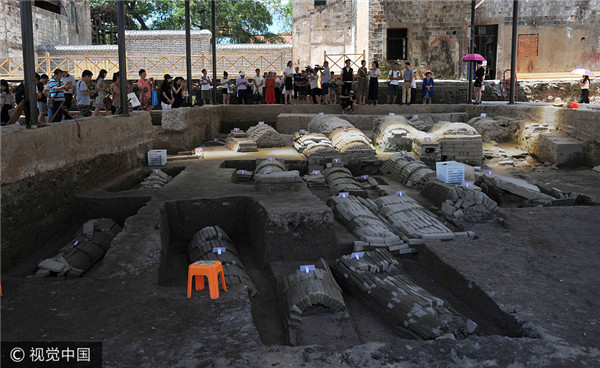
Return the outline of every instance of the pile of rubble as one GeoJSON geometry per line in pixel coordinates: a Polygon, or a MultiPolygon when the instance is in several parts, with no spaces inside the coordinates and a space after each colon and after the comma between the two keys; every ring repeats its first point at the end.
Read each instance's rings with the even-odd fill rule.
{"type": "Polygon", "coordinates": [[[285,143],[282,137],[274,128],[269,125],[265,124],[260,124],[255,126],[250,127],[246,132],[248,137],[252,139],[256,142],[257,147],[261,148],[278,147],[283,147],[285,143]]]}
{"type": "Polygon", "coordinates": [[[342,166],[333,166],[325,169],[322,174],[329,186],[331,194],[336,195],[341,192],[348,193],[355,196],[367,197],[367,193],[365,190],[352,175],[352,173],[346,168],[342,166]]]}
{"type": "Polygon", "coordinates": [[[161,170],[159,169],[154,169],[152,173],[142,181],[140,185],[140,189],[145,190],[161,189],[169,183],[173,178],[161,170]]]}
{"type": "Polygon", "coordinates": [[[255,186],[258,191],[298,191],[300,182],[300,173],[296,170],[288,171],[284,163],[283,162],[273,158],[269,158],[267,159],[257,160],[257,164],[254,173],[254,178],[255,186]]]}
{"type": "Polygon", "coordinates": [[[337,129],[342,129],[355,128],[350,122],[334,116],[328,115],[315,115],[311,120],[308,127],[308,131],[315,133],[320,133],[325,135],[329,135],[332,132],[337,129]]]}
{"type": "Polygon", "coordinates": [[[407,238],[417,240],[415,241],[409,241],[409,243],[420,243],[421,241],[440,240],[451,240],[456,238],[456,234],[449,229],[435,217],[435,215],[428,211],[413,199],[405,195],[393,195],[378,198],[374,201],[378,208],[378,213],[386,219],[396,231],[396,233],[401,233],[407,238]]]}
{"type": "Polygon", "coordinates": [[[324,176],[319,172],[320,173],[311,173],[313,174],[303,176],[303,181],[307,183],[308,188],[315,189],[328,189],[329,187],[326,180],[324,176]]]}
{"type": "Polygon", "coordinates": [[[491,141],[500,142],[512,142],[519,127],[519,121],[513,118],[498,116],[495,117],[481,116],[470,119],[467,124],[473,127],[481,136],[483,141],[487,142],[491,141]]]}
{"type": "Polygon", "coordinates": [[[245,132],[240,130],[234,129],[229,134],[226,140],[225,145],[230,149],[236,152],[254,152],[258,151],[258,149],[256,141],[248,136],[245,132]]]}
{"type": "Polygon", "coordinates": [[[322,258],[315,265],[315,269],[307,272],[299,270],[291,274],[282,280],[282,289],[288,313],[293,314],[302,315],[311,311],[311,307],[320,305],[337,312],[346,310],[346,308],[340,288],[336,282],[327,264],[322,258]]]}
{"type": "Polygon", "coordinates": [[[465,329],[469,333],[474,333],[478,326],[471,321],[465,321],[452,313],[443,300],[434,296],[413,282],[390,253],[379,249],[371,252],[366,252],[362,258],[357,259],[348,255],[338,258],[331,268],[334,274],[344,289],[382,318],[390,325],[395,333],[405,338],[428,339],[435,339],[445,334],[453,334],[452,338],[465,335],[465,329]]]}
{"type": "Polygon", "coordinates": [[[519,205],[525,204],[536,205],[552,205],[552,202],[555,198],[550,195],[542,193],[538,187],[523,180],[495,174],[478,174],[475,184],[481,188],[483,192],[500,205],[508,203],[515,203],[519,205]]]}
{"type": "Polygon", "coordinates": [[[229,237],[223,229],[218,226],[209,226],[202,229],[196,233],[188,245],[187,250],[189,262],[192,263],[201,260],[218,260],[223,264],[223,268],[226,284],[241,284],[246,285],[251,296],[256,294],[257,290],[252,281],[246,272],[244,267],[239,258],[239,254],[229,237]]]}
{"type": "Polygon", "coordinates": [[[34,277],[47,277],[51,275],[74,277],[78,277],[93,266],[106,252],[110,247],[112,241],[117,234],[123,229],[111,219],[103,218],[89,220],[78,229],[75,238],[59,251],[54,257],[46,259],[38,264],[39,268],[34,277]]]}
{"type": "Polygon", "coordinates": [[[421,138],[422,132],[413,127],[405,117],[401,116],[386,116],[376,120],[376,126],[373,135],[376,147],[377,146],[381,152],[397,152],[402,150],[411,151],[413,147],[413,138],[421,138]]]}
{"type": "Polygon", "coordinates": [[[317,115],[310,120],[309,127],[309,131],[313,133],[319,133],[327,136],[331,142],[333,147],[348,160],[374,160],[376,153],[371,141],[361,130],[357,129],[349,122],[334,116],[324,115],[317,115]]]}
{"type": "Polygon", "coordinates": [[[354,243],[354,250],[359,251],[383,248],[393,252],[397,252],[406,253],[412,251],[404,241],[399,236],[394,233],[386,223],[378,214],[379,209],[375,203],[369,199],[352,196],[345,197],[333,196],[326,202],[332,209],[334,214],[344,226],[345,226],[356,236],[361,240],[354,243]]]}
{"type": "Polygon", "coordinates": [[[298,152],[303,154],[309,158],[313,157],[331,158],[340,156],[338,152],[329,138],[323,134],[317,133],[308,133],[304,131],[301,131],[296,133],[293,139],[294,143],[294,147],[298,152]]]}
{"type": "Polygon", "coordinates": [[[375,150],[370,140],[361,130],[354,128],[348,128],[346,129],[337,129],[330,133],[329,138],[337,150],[341,153],[348,155],[355,155],[358,157],[375,157],[375,150]]]}
{"type": "Polygon", "coordinates": [[[483,192],[463,186],[456,185],[451,192],[451,197],[441,204],[441,210],[448,218],[468,222],[479,222],[492,221],[498,217],[498,206],[496,202],[491,199],[483,192]]]}
{"type": "Polygon", "coordinates": [[[415,159],[412,155],[399,153],[391,156],[384,162],[380,168],[380,170],[383,174],[391,177],[406,186],[418,188],[422,187],[430,180],[436,177],[436,172],[430,169],[426,164],[419,160],[415,159]]]}

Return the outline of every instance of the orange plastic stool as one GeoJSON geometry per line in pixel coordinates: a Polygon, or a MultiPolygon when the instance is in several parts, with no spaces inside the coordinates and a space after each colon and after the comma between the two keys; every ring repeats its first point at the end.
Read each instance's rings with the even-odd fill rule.
{"type": "Polygon", "coordinates": [[[195,276],[196,290],[204,290],[204,276],[208,277],[209,290],[211,299],[217,299],[219,296],[218,274],[221,273],[221,278],[223,290],[227,292],[222,265],[221,261],[212,261],[200,260],[189,265],[188,272],[188,286],[187,297],[191,299],[193,277],[195,276]]]}

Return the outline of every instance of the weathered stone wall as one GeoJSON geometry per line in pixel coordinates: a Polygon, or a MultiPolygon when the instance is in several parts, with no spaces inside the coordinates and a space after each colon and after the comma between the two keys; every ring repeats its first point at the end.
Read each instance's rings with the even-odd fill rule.
{"type": "Polygon", "coordinates": [[[178,152],[190,150],[201,145],[204,141],[215,137],[219,132],[221,124],[221,117],[223,106],[214,106],[188,107],[166,110],[162,112],[162,117],[161,126],[154,126],[155,132],[153,142],[153,149],[167,149],[169,154],[175,154],[178,152]]]}
{"type": "MultiPolygon", "coordinates": [[[[152,31],[126,31],[126,48],[128,56],[141,55],[145,56],[154,55],[158,56],[171,55],[185,55],[185,31],[157,30],[152,31]]],[[[200,55],[203,53],[209,54],[210,50],[210,41],[213,34],[208,30],[193,30],[191,33],[191,51],[193,55],[200,55]]]]}
{"type": "Polygon", "coordinates": [[[73,121],[58,123],[46,128],[29,130],[18,126],[2,126],[1,138],[2,152],[1,162],[2,190],[2,219],[1,248],[3,269],[28,256],[55,235],[65,231],[71,226],[71,203],[75,194],[85,191],[145,163],[145,154],[151,147],[152,131],[149,113],[141,112],[125,117],[118,116],[80,119],[82,142],[77,139],[78,125],[73,121]]]}
{"type": "Polygon", "coordinates": [[[408,41],[407,52],[407,61],[412,63],[414,68],[431,69],[437,77],[459,77],[462,67],[460,59],[467,48],[466,27],[470,18],[470,2],[464,1],[421,1],[371,0],[369,6],[370,29],[369,38],[370,55],[374,60],[387,61],[387,30],[393,28],[406,28],[408,41]]]}
{"type": "MultiPolygon", "coordinates": [[[[518,35],[538,35],[537,55],[525,56],[518,56],[517,65],[517,72],[524,73],[566,72],[578,67],[584,67],[596,71],[600,66],[600,0],[569,0],[559,1],[537,0],[530,0],[519,4],[518,35]]],[[[503,70],[510,69],[510,54],[512,38],[512,21],[513,3],[497,0],[484,2],[476,11],[476,24],[489,25],[498,24],[498,46],[497,77],[500,78],[503,70]]]]}
{"type": "Polygon", "coordinates": [[[309,64],[323,64],[325,51],[329,54],[337,54],[352,53],[352,0],[343,0],[327,1],[325,6],[315,6],[314,1],[298,0],[293,0],[293,62],[303,67],[309,64]]]}
{"type": "MultiPolygon", "coordinates": [[[[84,44],[91,44],[91,33],[90,8],[87,0],[60,0],[61,15],[56,13],[43,9],[32,4],[34,42],[34,46],[53,44],[67,44],[71,45],[84,44]]],[[[12,57],[22,57],[22,46],[20,8],[18,1],[2,1],[3,6],[0,15],[0,55],[12,57]]]]}

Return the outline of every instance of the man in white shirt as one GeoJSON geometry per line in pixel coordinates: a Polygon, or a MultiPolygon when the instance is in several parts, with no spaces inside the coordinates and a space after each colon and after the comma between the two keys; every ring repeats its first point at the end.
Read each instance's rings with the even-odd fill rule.
{"type": "Polygon", "coordinates": [[[69,111],[71,108],[72,104],[76,99],[76,91],[73,87],[76,83],[75,78],[71,75],[70,75],[68,71],[64,71],[63,77],[61,78],[61,82],[66,85],[69,81],[71,82],[69,86],[69,87],[64,90],[65,101],[65,105],[69,111]]]}
{"type": "Polygon", "coordinates": [[[207,74],[207,70],[206,69],[202,69],[202,73],[203,73],[202,77],[200,78],[201,92],[201,96],[203,100],[203,105],[207,105],[207,99],[209,104],[213,104],[211,87],[212,83],[211,79],[210,78],[207,74]]]}
{"type": "Polygon", "coordinates": [[[253,90],[254,104],[257,104],[262,103],[263,99],[262,93],[264,84],[264,79],[261,75],[260,73],[260,69],[255,69],[256,74],[253,79],[252,86],[253,90]]]}
{"type": "Polygon", "coordinates": [[[249,86],[249,82],[247,78],[245,77],[245,73],[244,71],[240,71],[239,76],[236,80],[236,85],[234,85],[238,88],[237,95],[238,99],[241,104],[248,104],[248,99],[247,90],[249,86]]]}
{"type": "Polygon", "coordinates": [[[399,92],[399,81],[401,77],[401,73],[398,69],[398,63],[394,63],[393,68],[389,73],[389,82],[388,89],[387,104],[394,104],[396,100],[397,96],[399,92]]]}

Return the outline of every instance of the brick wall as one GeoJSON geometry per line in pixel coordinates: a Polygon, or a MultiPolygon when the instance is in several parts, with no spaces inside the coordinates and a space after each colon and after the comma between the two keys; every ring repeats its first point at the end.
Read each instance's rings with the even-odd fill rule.
{"type": "Polygon", "coordinates": [[[352,16],[353,12],[352,5],[352,0],[327,0],[326,5],[315,7],[313,0],[293,0],[293,58],[294,64],[303,67],[309,64],[322,64],[324,60],[324,52],[335,54],[352,53],[352,16]]]}
{"type": "MultiPolygon", "coordinates": [[[[538,35],[538,54],[518,55],[517,62],[517,73],[566,72],[577,67],[584,67],[594,70],[600,69],[600,0],[528,0],[519,2],[518,35],[538,35]]],[[[477,9],[476,16],[476,24],[498,24],[498,51],[497,78],[506,69],[510,68],[512,33],[512,1],[488,0],[477,9]]]]}
{"type": "Polygon", "coordinates": [[[466,49],[465,28],[470,18],[470,1],[442,1],[422,0],[406,1],[384,0],[371,0],[369,6],[369,13],[371,28],[369,34],[369,47],[372,57],[379,60],[387,61],[387,29],[394,28],[406,28],[408,32],[408,60],[414,65],[415,69],[432,70],[437,77],[458,77],[463,66],[460,61],[461,54],[466,49]]]}
{"type": "MultiPolygon", "coordinates": [[[[84,44],[91,44],[91,33],[90,10],[89,5],[86,0],[61,0],[61,15],[32,5],[34,43],[34,48],[40,45],[69,44],[73,45],[84,44]]],[[[3,7],[0,13],[0,31],[3,35],[0,41],[0,56],[22,57],[22,44],[20,10],[19,1],[3,1],[3,7]]]]}

